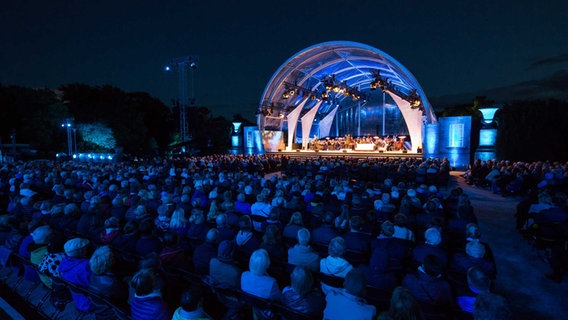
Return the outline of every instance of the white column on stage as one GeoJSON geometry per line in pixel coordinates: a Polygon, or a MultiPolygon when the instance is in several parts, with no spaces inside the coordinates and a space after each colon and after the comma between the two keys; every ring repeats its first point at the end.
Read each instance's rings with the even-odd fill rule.
{"type": "Polygon", "coordinates": [[[319,122],[320,138],[326,137],[329,136],[332,124],[339,106],[336,106],[334,109],[319,122]]]}
{"type": "Polygon", "coordinates": [[[323,101],[320,100],[301,118],[302,124],[302,148],[305,149],[309,140],[309,136],[313,122],[313,121],[318,110],[323,101]]]}
{"type": "Polygon", "coordinates": [[[412,146],[412,152],[416,153],[419,146],[422,146],[422,128],[423,124],[422,117],[422,112],[417,109],[412,109],[409,102],[404,100],[391,92],[387,91],[394,101],[399,108],[402,114],[407,125],[411,140],[412,146]]]}
{"type": "Polygon", "coordinates": [[[298,121],[298,119],[303,108],[305,104],[308,100],[307,96],[306,98],[302,100],[300,104],[292,111],[287,115],[288,131],[288,143],[286,149],[287,151],[291,151],[295,138],[295,133],[298,121]]]}

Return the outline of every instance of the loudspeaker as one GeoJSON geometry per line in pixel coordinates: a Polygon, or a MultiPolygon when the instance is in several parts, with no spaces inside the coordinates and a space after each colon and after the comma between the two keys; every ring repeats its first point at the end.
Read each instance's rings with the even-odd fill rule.
{"type": "Polygon", "coordinates": [[[402,153],[406,154],[407,152],[407,150],[403,150],[402,153]]]}

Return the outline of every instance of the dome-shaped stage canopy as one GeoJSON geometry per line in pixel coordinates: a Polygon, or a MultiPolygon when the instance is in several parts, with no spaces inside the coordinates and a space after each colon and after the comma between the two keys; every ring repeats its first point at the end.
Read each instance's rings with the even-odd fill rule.
{"type": "Polygon", "coordinates": [[[361,43],[345,41],[334,41],[314,45],[296,54],[284,63],[274,74],[264,90],[258,111],[258,124],[260,130],[288,130],[289,147],[299,119],[301,119],[303,138],[309,137],[312,122],[319,122],[321,137],[327,136],[336,114],[344,110],[367,104],[371,106],[384,105],[384,93],[389,95],[391,100],[398,106],[406,123],[412,142],[413,151],[422,145],[422,125],[437,122],[431,106],[422,89],[412,74],[395,59],[378,49],[361,43]]]}

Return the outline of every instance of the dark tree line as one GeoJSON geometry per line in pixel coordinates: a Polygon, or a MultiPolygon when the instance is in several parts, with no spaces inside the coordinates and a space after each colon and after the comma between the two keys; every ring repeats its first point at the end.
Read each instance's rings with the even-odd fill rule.
{"type": "Polygon", "coordinates": [[[568,122],[568,102],[555,100],[517,101],[505,106],[495,114],[498,125],[497,148],[500,159],[505,159],[529,161],[547,160],[554,161],[568,161],[568,139],[566,135],[568,122]]]}
{"type": "MultiPolygon", "coordinates": [[[[179,116],[173,109],[168,107],[159,100],[143,92],[128,93],[118,88],[110,86],[92,86],[76,83],[62,86],[58,90],[46,89],[37,89],[15,86],[0,86],[0,139],[5,144],[10,142],[10,134],[16,131],[17,143],[30,144],[34,149],[50,154],[66,150],[66,130],[60,126],[68,118],[73,118],[74,124],[89,124],[98,123],[112,129],[117,147],[130,154],[144,154],[167,151],[170,146],[176,144],[179,130],[179,116]]],[[[191,146],[199,150],[223,152],[228,149],[230,141],[230,122],[221,117],[213,117],[209,109],[202,107],[189,109],[189,130],[192,137],[191,146]]],[[[78,135],[76,144],[81,152],[98,151],[97,146],[84,141],[78,135]]]]}

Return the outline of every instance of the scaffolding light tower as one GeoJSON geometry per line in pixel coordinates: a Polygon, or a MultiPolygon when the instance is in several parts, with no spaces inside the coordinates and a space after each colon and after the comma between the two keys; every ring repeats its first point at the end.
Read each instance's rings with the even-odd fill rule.
{"type": "Polygon", "coordinates": [[[169,63],[165,68],[166,71],[170,71],[177,68],[178,74],[178,83],[179,99],[178,104],[180,112],[180,139],[182,143],[189,141],[188,111],[188,107],[195,105],[194,71],[197,69],[199,60],[197,56],[185,56],[173,59],[169,63]],[[191,86],[191,95],[188,100],[188,74],[190,78],[189,83],[191,86]]]}

